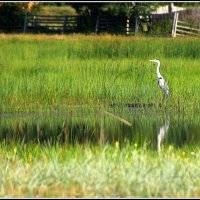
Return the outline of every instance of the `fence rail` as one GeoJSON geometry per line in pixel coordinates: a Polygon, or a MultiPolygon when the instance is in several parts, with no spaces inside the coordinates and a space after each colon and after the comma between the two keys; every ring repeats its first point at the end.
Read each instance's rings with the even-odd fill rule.
{"type": "Polygon", "coordinates": [[[174,15],[174,21],[172,31],[172,37],[176,37],[176,35],[183,36],[189,35],[196,36],[200,36],[200,26],[196,27],[192,26],[190,23],[183,21],[179,20],[179,14],[177,11],[174,15]]]}
{"type": "Polygon", "coordinates": [[[66,33],[67,32],[76,32],[78,21],[78,17],[76,16],[55,16],[37,15],[34,15],[30,16],[26,16],[26,22],[24,22],[24,32],[40,31],[41,32],[52,32],[50,31],[66,33]]]}

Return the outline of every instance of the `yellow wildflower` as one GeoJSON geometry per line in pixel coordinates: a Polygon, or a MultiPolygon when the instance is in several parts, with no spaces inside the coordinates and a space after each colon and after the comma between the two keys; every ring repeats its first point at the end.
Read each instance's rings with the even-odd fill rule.
{"type": "Polygon", "coordinates": [[[116,141],[115,143],[115,147],[118,148],[119,148],[119,141],[116,141]]]}
{"type": "Polygon", "coordinates": [[[138,146],[136,142],[134,145],[134,148],[137,148],[138,146]]]}
{"type": "Polygon", "coordinates": [[[15,146],[14,150],[14,154],[18,153],[17,152],[17,148],[15,146]]]}
{"type": "Polygon", "coordinates": [[[169,145],[168,150],[170,153],[173,149],[173,145],[169,145]]]}
{"type": "Polygon", "coordinates": [[[29,160],[31,163],[32,159],[32,155],[29,156],[29,160]]]}

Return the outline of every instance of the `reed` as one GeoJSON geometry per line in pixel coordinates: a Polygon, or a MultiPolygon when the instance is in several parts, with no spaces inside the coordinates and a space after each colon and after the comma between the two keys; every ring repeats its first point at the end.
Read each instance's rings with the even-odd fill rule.
{"type": "Polygon", "coordinates": [[[172,109],[184,111],[195,111],[199,109],[200,96],[198,90],[200,83],[199,79],[200,69],[198,65],[200,57],[200,41],[195,38],[178,39],[170,38],[157,38],[129,37],[102,35],[98,36],[91,35],[51,36],[42,35],[38,36],[28,35],[1,35],[0,40],[1,47],[0,62],[1,77],[0,82],[0,90],[1,112],[27,112],[43,110],[48,110],[49,106],[57,107],[65,105],[102,105],[136,103],[152,103],[156,105],[162,102],[163,97],[162,93],[157,84],[156,75],[156,67],[147,60],[157,58],[161,59],[161,66],[160,71],[167,81],[170,88],[170,97],[166,105],[168,109],[172,109]]]}

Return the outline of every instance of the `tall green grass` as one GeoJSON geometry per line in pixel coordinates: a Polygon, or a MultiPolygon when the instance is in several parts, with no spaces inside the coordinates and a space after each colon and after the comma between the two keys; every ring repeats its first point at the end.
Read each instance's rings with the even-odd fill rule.
{"type": "Polygon", "coordinates": [[[200,196],[199,189],[200,182],[199,175],[199,148],[191,149],[187,148],[183,150],[177,150],[175,155],[175,150],[171,147],[159,154],[148,151],[144,148],[139,149],[134,145],[128,145],[124,148],[120,149],[117,143],[113,147],[107,146],[102,147],[92,146],[87,146],[83,147],[79,145],[73,146],[62,146],[56,145],[50,148],[43,146],[36,145],[26,146],[9,144],[9,145],[1,144],[0,149],[1,154],[0,159],[1,163],[0,167],[1,181],[0,193],[2,197],[60,197],[101,198],[126,197],[134,198],[138,197],[149,198],[196,198],[200,196]]]}
{"type": "Polygon", "coordinates": [[[75,105],[79,104],[100,105],[108,105],[114,103],[146,103],[151,102],[156,104],[163,101],[162,93],[157,84],[156,75],[156,66],[147,60],[157,58],[161,60],[161,73],[168,82],[170,89],[170,97],[167,103],[168,108],[179,110],[186,110],[195,111],[199,109],[200,96],[198,90],[200,83],[199,79],[200,73],[199,63],[200,55],[200,40],[195,38],[178,39],[170,38],[141,38],[113,36],[114,37],[102,36],[85,36],[73,35],[59,38],[46,39],[38,39],[38,36],[23,37],[12,36],[0,38],[0,68],[1,72],[0,89],[1,112],[12,111],[35,111],[41,109],[48,109],[48,106],[75,105]]]}

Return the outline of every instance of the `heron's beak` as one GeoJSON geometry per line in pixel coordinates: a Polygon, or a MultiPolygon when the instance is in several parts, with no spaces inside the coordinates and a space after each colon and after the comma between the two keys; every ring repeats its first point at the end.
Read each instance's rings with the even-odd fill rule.
{"type": "Polygon", "coordinates": [[[154,60],[150,60],[148,61],[154,62],[154,60]]]}

